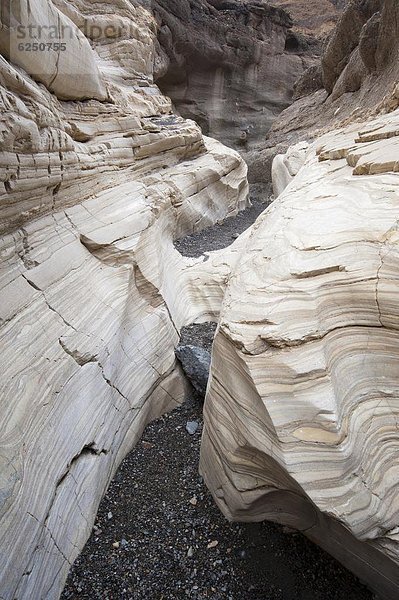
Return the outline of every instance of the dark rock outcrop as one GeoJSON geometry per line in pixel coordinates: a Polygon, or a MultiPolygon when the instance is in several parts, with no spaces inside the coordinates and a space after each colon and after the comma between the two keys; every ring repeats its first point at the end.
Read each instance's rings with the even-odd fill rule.
{"type": "MultiPolygon", "coordinates": [[[[325,50],[322,59],[323,83],[332,100],[336,99],[349,92],[362,91],[356,101],[358,105],[368,109],[379,103],[397,80],[399,72],[397,60],[399,45],[399,3],[395,0],[352,0],[344,12],[325,50]]],[[[345,100],[343,108],[352,108],[351,97],[345,100]]]]}
{"type": "Polygon", "coordinates": [[[360,58],[369,73],[376,71],[377,67],[376,60],[376,53],[378,46],[379,29],[380,27],[381,15],[378,10],[365,24],[362,29],[359,40],[359,50],[360,58]]]}
{"type": "Polygon", "coordinates": [[[331,32],[335,26],[342,11],[350,0],[272,0],[272,3],[283,8],[288,11],[294,21],[294,31],[314,36],[319,39],[322,39],[331,32]]]}
{"type": "Polygon", "coordinates": [[[312,66],[308,69],[305,72],[296,82],[294,86],[294,100],[301,98],[323,88],[323,84],[322,73],[321,65],[317,64],[312,66]]]}
{"type": "Polygon", "coordinates": [[[175,353],[182,366],[184,372],[192,384],[197,393],[202,397],[205,397],[211,362],[211,354],[205,349],[199,346],[189,345],[179,345],[176,349],[175,353]]]}
{"type": "MultiPolygon", "coordinates": [[[[322,58],[323,78],[323,83],[326,90],[330,93],[332,92],[336,83],[346,66],[350,63],[353,52],[357,48],[364,26],[367,30],[367,22],[381,6],[383,0],[355,0],[349,4],[342,16],[337,27],[333,33],[328,43],[322,58]]],[[[354,69],[353,62],[349,70],[358,73],[361,68],[354,69]]],[[[359,63],[357,56],[355,61],[359,63]]]]}
{"type": "Polygon", "coordinates": [[[271,177],[271,164],[275,155],[285,151],[289,146],[302,139],[311,139],[318,132],[366,118],[370,115],[393,110],[399,106],[399,93],[395,87],[399,79],[399,2],[395,0],[350,0],[347,5],[334,31],[326,43],[320,65],[304,73],[295,85],[295,97],[299,99],[280,114],[271,128],[263,145],[256,148],[250,157],[251,162],[250,181],[257,184],[270,181],[271,177]]]}
{"type": "Polygon", "coordinates": [[[317,60],[317,49],[310,38],[291,32],[292,20],[284,9],[257,0],[242,2],[235,0],[153,0],[152,9],[159,28],[155,75],[158,84],[164,93],[170,96],[176,108],[184,117],[194,119],[201,127],[204,133],[216,138],[241,152],[244,157],[250,157],[249,151],[263,141],[267,132],[277,115],[291,103],[294,84],[299,75],[317,60]]]}

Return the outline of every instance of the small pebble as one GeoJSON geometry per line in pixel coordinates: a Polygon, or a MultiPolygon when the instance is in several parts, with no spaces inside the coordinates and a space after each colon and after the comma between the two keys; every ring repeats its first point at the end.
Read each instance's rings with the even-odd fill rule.
{"type": "Polygon", "coordinates": [[[194,435],[197,431],[199,426],[199,423],[196,421],[188,421],[186,425],[186,429],[187,431],[190,435],[194,435]]]}
{"type": "Polygon", "coordinates": [[[145,449],[149,449],[154,448],[154,444],[151,443],[146,441],[142,441],[142,447],[145,449]]]}

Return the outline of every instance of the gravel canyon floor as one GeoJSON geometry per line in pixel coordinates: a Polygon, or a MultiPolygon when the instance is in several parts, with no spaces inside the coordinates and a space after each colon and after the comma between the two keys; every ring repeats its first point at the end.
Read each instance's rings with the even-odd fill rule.
{"type": "MultiPolygon", "coordinates": [[[[193,395],[184,405],[150,424],[145,430],[140,442],[124,461],[100,506],[94,530],[83,552],[72,568],[62,600],[91,599],[169,600],[183,598],[222,600],[366,600],[372,600],[373,596],[357,579],[330,556],[302,536],[272,523],[247,524],[229,523],[219,511],[198,473],[198,466],[202,425],[202,402],[193,395]],[[185,429],[188,422],[198,423],[198,429],[192,435],[185,429]]],[[[197,256],[204,251],[217,249],[234,241],[235,237],[251,224],[266,206],[260,202],[253,202],[253,206],[231,219],[178,242],[177,247],[184,255],[197,256]]],[[[214,323],[185,328],[184,343],[196,343],[209,350],[214,330],[214,323]]]]}

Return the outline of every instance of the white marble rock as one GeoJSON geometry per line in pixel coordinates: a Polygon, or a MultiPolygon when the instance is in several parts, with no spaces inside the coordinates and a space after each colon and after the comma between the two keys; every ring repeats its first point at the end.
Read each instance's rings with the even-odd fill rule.
{"type": "Polygon", "coordinates": [[[185,260],[173,246],[173,240],[234,214],[247,203],[247,167],[236,153],[203,136],[198,126],[173,114],[170,103],[152,82],[155,24],[148,11],[125,0],[110,2],[47,0],[13,1],[13,8],[26,22],[28,6],[34,22],[56,18],[81,30],[53,73],[54,64],[40,64],[40,53],[10,63],[3,44],[0,57],[0,596],[4,600],[58,599],[69,568],[90,534],[98,504],[123,457],[134,446],[147,422],[183,401],[186,383],[174,355],[180,327],[194,320],[217,317],[229,268],[209,268],[215,260],[185,260]],[[84,35],[95,25],[114,25],[118,36],[90,39],[84,35]],[[210,297],[199,288],[199,281],[209,281],[210,297]],[[91,77],[84,75],[89,65],[91,77]]]}
{"type": "MultiPolygon", "coordinates": [[[[396,137],[399,130],[399,110],[367,123],[328,133],[309,147],[303,166],[271,206],[258,219],[241,250],[226,290],[213,350],[210,380],[205,405],[205,422],[201,454],[201,471],[219,507],[229,519],[244,521],[272,520],[298,529],[349,567],[382,598],[393,600],[399,596],[399,309],[397,294],[399,282],[399,177],[396,167],[396,137]]],[[[278,160],[274,169],[280,183],[286,175],[286,161],[278,160]]]]}

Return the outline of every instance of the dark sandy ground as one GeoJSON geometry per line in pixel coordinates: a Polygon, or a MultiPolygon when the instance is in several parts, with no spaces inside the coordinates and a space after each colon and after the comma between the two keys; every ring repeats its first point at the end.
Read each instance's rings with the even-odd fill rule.
{"type": "MultiPolygon", "coordinates": [[[[202,421],[202,403],[194,394],[182,407],[150,424],[143,433],[142,440],[124,461],[100,506],[94,530],[82,554],[72,568],[62,599],[111,600],[171,600],[175,599],[250,600],[371,600],[373,596],[356,578],[332,558],[300,534],[292,533],[273,523],[249,524],[229,524],[218,510],[198,473],[198,467],[202,421]],[[198,423],[198,430],[191,436],[186,429],[187,422],[198,423]]],[[[234,236],[250,225],[265,206],[258,204],[226,223],[179,242],[177,246],[185,255],[198,256],[204,251],[226,246],[234,240],[234,236]]],[[[183,342],[199,344],[210,350],[215,324],[192,325],[184,331],[183,342]]]]}
{"type": "Polygon", "coordinates": [[[235,217],[227,219],[221,223],[216,224],[199,232],[185,237],[175,242],[175,246],[182,255],[190,257],[196,257],[201,256],[204,252],[218,250],[226,247],[233,243],[238,236],[250,226],[254,223],[257,218],[266,208],[270,204],[269,200],[263,202],[259,200],[253,199],[251,206],[241,212],[235,217]]]}

